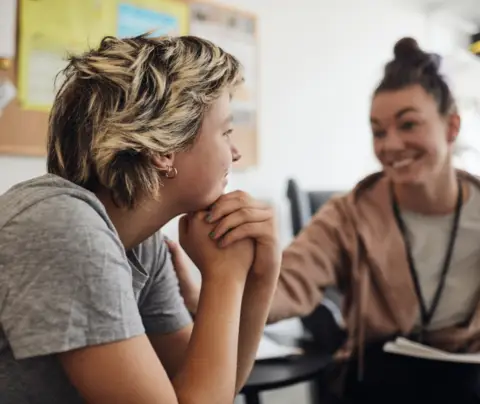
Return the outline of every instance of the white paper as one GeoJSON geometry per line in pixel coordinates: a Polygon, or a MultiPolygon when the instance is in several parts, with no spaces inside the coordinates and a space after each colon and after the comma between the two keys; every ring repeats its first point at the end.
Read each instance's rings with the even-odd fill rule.
{"type": "Polygon", "coordinates": [[[284,358],[297,355],[301,355],[302,351],[300,348],[281,345],[276,342],[267,336],[263,335],[258,348],[256,356],[256,360],[264,360],[271,359],[284,358]]]}
{"type": "Polygon", "coordinates": [[[58,53],[36,50],[31,52],[28,70],[28,84],[27,101],[29,105],[49,105],[53,104],[57,88],[61,85],[62,76],[57,77],[57,74],[63,70],[66,64],[65,57],[62,53],[58,53]]]}
{"type": "MultiPolygon", "coordinates": [[[[266,334],[272,334],[281,338],[290,339],[300,339],[304,337],[307,332],[300,319],[301,318],[289,318],[291,319],[282,320],[275,323],[266,325],[264,329],[266,334]]],[[[270,201],[265,201],[263,202],[270,203],[270,201]]]]}
{"type": "Polygon", "coordinates": [[[384,345],[384,351],[389,353],[431,360],[462,363],[480,364],[480,353],[466,354],[451,353],[437,349],[399,337],[393,342],[389,342],[384,345]]]}
{"type": "Polygon", "coordinates": [[[0,0],[0,11],[1,9],[0,18],[0,58],[5,58],[10,59],[14,58],[15,54],[16,21],[16,16],[17,0],[0,0]]]}

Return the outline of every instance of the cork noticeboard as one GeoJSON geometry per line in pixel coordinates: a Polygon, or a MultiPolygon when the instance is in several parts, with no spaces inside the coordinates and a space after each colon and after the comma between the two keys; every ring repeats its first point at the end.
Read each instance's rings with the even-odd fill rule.
{"type": "MultiPolygon", "coordinates": [[[[243,169],[256,166],[258,162],[258,52],[258,24],[256,15],[206,0],[198,1],[184,0],[190,6],[189,33],[206,38],[219,45],[239,58],[245,68],[246,84],[239,90],[237,95],[232,101],[235,129],[233,138],[241,152],[242,158],[236,165],[236,169],[243,169]],[[239,37],[246,40],[244,45],[239,45],[239,37]],[[230,43],[225,39],[232,38],[230,43]]],[[[19,100],[15,99],[6,106],[0,117],[0,154],[5,155],[30,156],[45,156],[48,127],[48,112],[24,109],[19,100]]],[[[8,79],[17,85],[18,81],[17,61],[13,60],[8,69],[0,71],[0,80],[8,79]]],[[[140,0],[132,1],[132,3],[139,4],[140,0]]],[[[17,33],[20,25],[17,24],[17,33]]]]}
{"type": "MultiPolygon", "coordinates": [[[[44,156],[46,153],[46,141],[48,122],[48,114],[44,112],[23,110],[17,98],[6,106],[0,117],[0,154],[31,156],[44,156]]],[[[0,80],[8,79],[16,84],[16,65],[14,60],[13,63],[6,71],[0,71],[0,80]]]]}

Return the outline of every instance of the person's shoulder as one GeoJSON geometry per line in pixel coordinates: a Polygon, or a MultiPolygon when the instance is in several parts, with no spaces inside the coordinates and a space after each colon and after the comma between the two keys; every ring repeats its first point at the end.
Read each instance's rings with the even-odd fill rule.
{"type": "Polygon", "coordinates": [[[479,218],[480,206],[480,178],[479,176],[469,172],[461,170],[457,170],[458,177],[467,182],[469,191],[469,195],[467,200],[463,208],[462,212],[462,216],[465,220],[478,222],[479,218]]]}
{"type": "Polygon", "coordinates": [[[106,227],[111,227],[111,223],[102,204],[93,193],[64,179],[51,174],[47,174],[18,184],[9,189],[6,193],[0,196],[0,229],[7,225],[16,225],[63,228],[73,228],[80,225],[84,227],[88,225],[106,227]]]}
{"type": "Polygon", "coordinates": [[[360,180],[352,189],[345,192],[334,195],[317,213],[314,218],[314,222],[323,223],[327,223],[334,227],[345,230],[349,227],[354,228],[359,219],[369,218],[369,220],[375,217],[383,215],[389,205],[388,181],[382,172],[378,172],[367,176],[360,180]]]}
{"type": "Polygon", "coordinates": [[[469,172],[464,170],[457,170],[457,173],[460,178],[465,180],[473,184],[476,188],[480,189],[480,176],[469,172]]]}
{"type": "Polygon", "coordinates": [[[59,249],[72,256],[79,256],[89,253],[92,257],[106,253],[101,250],[108,247],[110,254],[121,254],[122,250],[120,241],[103,205],[94,194],[86,190],[58,177],[47,175],[20,184],[12,188],[0,197],[0,245],[9,246],[9,255],[18,255],[22,250],[22,246],[29,245],[28,251],[36,249],[38,254],[41,248],[44,255],[50,254],[56,256],[59,249]]]}
{"type": "Polygon", "coordinates": [[[325,205],[326,208],[333,209],[354,208],[360,203],[371,198],[375,198],[379,193],[383,193],[385,187],[386,181],[384,174],[381,172],[376,172],[365,177],[359,181],[349,190],[342,192],[337,192],[329,199],[325,205]]]}
{"type": "MultiPolygon", "coordinates": [[[[0,252],[0,260],[7,263],[6,272],[10,274],[22,268],[26,271],[68,277],[75,275],[86,279],[101,278],[110,279],[122,273],[129,275],[130,270],[123,246],[102,204],[93,193],[59,179],[47,176],[23,183],[13,188],[1,197],[0,206],[0,243],[3,247],[0,252]]],[[[17,284],[21,283],[23,279],[16,279],[17,284]]]]}
{"type": "Polygon", "coordinates": [[[379,193],[383,193],[388,185],[388,181],[384,173],[380,171],[368,175],[359,181],[354,187],[350,193],[350,197],[353,201],[357,202],[363,199],[374,196],[374,197],[379,193]]]}

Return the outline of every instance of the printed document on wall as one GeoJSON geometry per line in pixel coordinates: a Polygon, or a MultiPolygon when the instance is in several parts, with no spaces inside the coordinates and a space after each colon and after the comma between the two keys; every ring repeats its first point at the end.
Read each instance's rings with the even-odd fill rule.
{"type": "Polygon", "coordinates": [[[93,46],[97,46],[102,37],[114,33],[115,18],[113,5],[110,1],[87,0],[45,0],[39,1],[21,0],[20,15],[20,37],[19,41],[18,82],[19,98],[24,109],[48,111],[53,103],[55,92],[63,80],[58,74],[66,65],[66,59],[69,53],[80,53],[93,46]]]}
{"type": "Polygon", "coordinates": [[[232,100],[232,108],[235,142],[240,150],[245,150],[243,161],[247,164],[254,164],[256,160],[256,155],[258,111],[258,69],[256,25],[256,18],[251,14],[206,2],[191,3],[190,23],[190,34],[207,39],[211,41],[233,55],[239,60],[243,67],[244,82],[236,91],[232,100]]]}
{"type": "Polygon", "coordinates": [[[190,33],[209,40],[221,47],[238,58],[244,68],[245,83],[236,95],[237,100],[249,105],[250,107],[255,108],[257,100],[257,56],[256,33],[256,21],[254,17],[244,13],[210,4],[206,3],[192,3],[191,8],[190,33]]]}
{"type": "Polygon", "coordinates": [[[1,9],[0,18],[0,58],[11,59],[15,58],[15,48],[16,26],[16,18],[17,0],[0,0],[0,11],[1,9]]]}

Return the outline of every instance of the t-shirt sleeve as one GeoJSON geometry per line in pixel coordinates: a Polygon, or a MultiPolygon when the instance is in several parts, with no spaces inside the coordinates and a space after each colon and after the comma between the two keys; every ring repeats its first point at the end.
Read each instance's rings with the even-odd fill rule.
{"type": "Polygon", "coordinates": [[[155,254],[152,274],[145,289],[145,294],[140,304],[140,311],[145,329],[147,333],[160,333],[165,334],[175,332],[188,325],[192,322],[191,316],[185,306],[184,301],[180,293],[178,281],[167,245],[163,236],[159,232],[155,237],[155,241],[150,252],[155,254]]]}
{"type": "Polygon", "coordinates": [[[93,208],[84,202],[69,198],[62,203],[61,197],[54,202],[49,201],[30,208],[20,214],[2,229],[7,245],[2,246],[8,253],[9,278],[6,282],[7,292],[1,305],[0,320],[7,339],[16,358],[20,359],[63,352],[83,347],[122,340],[145,333],[132,287],[132,275],[123,247],[115,233],[93,208]]]}

